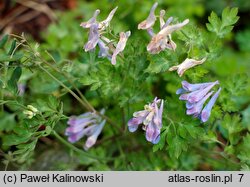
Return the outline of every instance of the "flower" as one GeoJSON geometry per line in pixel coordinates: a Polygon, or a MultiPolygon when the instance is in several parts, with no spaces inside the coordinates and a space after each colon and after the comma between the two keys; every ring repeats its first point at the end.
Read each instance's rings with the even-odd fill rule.
{"type": "Polygon", "coordinates": [[[156,9],[158,5],[157,1],[152,7],[150,11],[150,13],[146,20],[145,20],[138,24],[138,29],[140,29],[145,30],[150,28],[155,24],[156,18],[155,13],[155,9],[156,9]]]}
{"type": "Polygon", "coordinates": [[[162,127],[162,122],[163,104],[163,100],[161,99],[157,99],[157,96],[152,103],[144,106],[144,110],[136,112],[133,114],[133,118],[128,121],[128,128],[130,132],[135,132],[140,124],[143,124],[143,130],[147,131],[146,132],[146,137],[147,141],[152,142],[150,143],[156,144],[159,142],[160,138],[160,131],[162,127]],[[160,108],[158,108],[158,104],[161,103],[160,106],[160,108]]]}
{"type": "Polygon", "coordinates": [[[85,52],[95,49],[96,46],[99,40],[100,35],[98,29],[98,24],[95,23],[91,25],[90,28],[88,40],[89,41],[85,44],[84,49],[85,47],[85,52]]]}
{"type": "MultiPolygon", "coordinates": [[[[102,120],[102,118],[94,113],[88,112],[78,116],[71,116],[67,123],[69,125],[66,129],[65,131],[65,135],[68,136],[68,141],[72,143],[74,143],[78,141],[85,136],[87,136],[87,139],[83,149],[87,150],[95,144],[97,139],[101,132],[105,124],[106,120],[102,120]]],[[[105,113],[102,109],[101,114],[105,113]]]]}
{"type": "Polygon", "coordinates": [[[35,115],[36,116],[37,113],[39,113],[38,109],[31,105],[27,105],[27,110],[25,110],[24,109],[23,114],[25,114],[28,119],[32,119],[35,115]]]}
{"type": "Polygon", "coordinates": [[[112,19],[118,7],[115,7],[109,14],[107,18],[99,23],[96,19],[100,12],[98,8],[95,12],[92,18],[91,18],[86,22],[82,22],[80,25],[81,27],[90,29],[89,30],[89,34],[87,43],[84,46],[85,52],[91,51],[95,49],[97,45],[98,45],[100,49],[98,55],[99,58],[108,58],[114,66],[116,63],[116,56],[123,51],[126,45],[127,40],[131,33],[130,31],[120,33],[120,39],[117,44],[116,46],[113,41],[105,37],[104,34],[110,31],[106,31],[106,30],[109,26],[112,19]]]}
{"type": "Polygon", "coordinates": [[[166,25],[163,25],[161,30],[155,35],[152,38],[150,42],[147,46],[147,51],[151,53],[152,54],[157,54],[163,50],[167,48],[173,50],[177,49],[176,48],[176,44],[172,41],[171,37],[171,33],[182,28],[184,26],[189,23],[189,19],[184,20],[182,23],[180,23],[173,25],[169,25],[172,20],[172,18],[169,18],[165,24],[166,25]]]}
{"type": "Polygon", "coordinates": [[[116,48],[115,49],[112,56],[111,62],[114,66],[116,63],[116,57],[119,53],[123,51],[126,45],[126,43],[128,39],[128,38],[131,34],[131,32],[129,31],[125,32],[121,32],[120,34],[120,38],[116,48]]]}
{"type": "Polygon", "coordinates": [[[182,88],[178,89],[175,94],[181,94],[179,98],[181,100],[185,100],[186,102],[186,109],[187,107],[186,114],[189,115],[193,115],[193,117],[198,117],[202,122],[206,122],[210,116],[211,110],[221,90],[221,88],[215,93],[205,107],[203,109],[203,106],[206,101],[214,92],[215,91],[209,91],[216,85],[220,83],[218,81],[205,83],[191,84],[186,81],[182,81],[182,88]]]}
{"type": "Polygon", "coordinates": [[[204,58],[200,60],[198,60],[186,58],[182,63],[176,66],[171,66],[173,67],[169,68],[169,71],[172,71],[177,70],[178,75],[181,77],[184,73],[187,70],[197,65],[199,65],[205,62],[206,58],[204,58]]]}

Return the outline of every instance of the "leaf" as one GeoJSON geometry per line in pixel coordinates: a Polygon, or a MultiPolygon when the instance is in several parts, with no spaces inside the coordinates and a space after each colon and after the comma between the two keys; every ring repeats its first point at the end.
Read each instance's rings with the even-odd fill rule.
{"type": "Polygon", "coordinates": [[[205,133],[203,128],[196,126],[195,126],[191,124],[190,125],[186,125],[184,126],[188,132],[191,136],[192,138],[197,139],[200,137],[202,137],[204,134],[205,133]]]}
{"type": "Polygon", "coordinates": [[[20,60],[23,56],[24,55],[19,53],[12,56],[12,57],[8,55],[4,54],[1,54],[0,57],[0,62],[12,62],[20,60]]]}
{"type": "Polygon", "coordinates": [[[174,136],[176,137],[173,137],[171,144],[169,144],[168,148],[169,152],[169,155],[172,157],[174,157],[178,159],[182,152],[187,150],[188,146],[185,140],[182,138],[178,136],[174,136]]]}
{"type": "Polygon", "coordinates": [[[8,39],[8,35],[6,35],[8,34],[4,35],[0,41],[0,48],[3,48],[6,43],[8,39]]]}
{"type": "Polygon", "coordinates": [[[0,131],[7,131],[7,132],[12,130],[16,125],[15,116],[15,114],[3,113],[1,113],[0,116],[0,131]]]}
{"type": "Polygon", "coordinates": [[[226,114],[223,119],[221,123],[221,126],[227,130],[229,140],[232,145],[237,144],[240,138],[240,133],[243,129],[241,122],[240,124],[240,120],[241,120],[239,115],[232,115],[226,114]]]}
{"type": "Polygon", "coordinates": [[[10,80],[8,82],[8,86],[12,92],[14,92],[16,95],[18,92],[18,87],[17,83],[21,76],[22,72],[22,68],[20,67],[16,67],[11,76],[10,80]]]}
{"type": "Polygon", "coordinates": [[[9,50],[8,55],[14,55],[12,54],[16,46],[16,42],[15,38],[12,42],[11,46],[9,50]]]}
{"type": "Polygon", "coordinates": [[[206,24],[207,28],[210,32],[215,32],[217,35],[219,32],[221,24],[221,20],[220,19],[215,12],[212,11],[210,17],[209,15],[208,19],[210,23],[208,23],[206,24]]]}
{"type": "Polygon", "coordinates": [[[88,86],[91,85],[91,90],[95,90],[97,89],[102,85],[98,78],[99,77],[94,75],[97,75],[93,73],[91,76],[87,76],[83,77],[80,81],[82,84],[87,86],[88,84],[88,86]]]}
{"type": "Polygon", "coordinates": [[[228,7],[224,9],[222,13],[222,18],[220,19],[217,15],[216,13],[212,12],[210,16],[208,18],[209,23],[206,24],[207,28],[210,32],[215,32],[219,38],[221,38],[225,37],[225,35],[232,31],[232,30],[234,26],[233,26],[239,19],[238,15],[237,17],[238,9],[239,8],[233,8],[231,9],[228,7]]]}
{"type": "Polygon", "coordinates": [[[164,58],[161,56],[155,57],[155,56],[150,60],[150,64],[149,65],[145,71],[145,72],[152,73],[158,73],[166,71],[169,67],[169,63],[166,58],[164,58]]]}

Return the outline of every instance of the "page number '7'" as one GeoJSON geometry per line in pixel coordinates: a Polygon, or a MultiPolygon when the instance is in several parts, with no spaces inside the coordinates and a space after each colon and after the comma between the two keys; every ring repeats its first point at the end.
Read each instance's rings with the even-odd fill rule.
{"type": "Polygon", "coordinates": [[[239,182],[241,182],[244,175],[245,174],[238,174],[240,177],[239,182]]]}

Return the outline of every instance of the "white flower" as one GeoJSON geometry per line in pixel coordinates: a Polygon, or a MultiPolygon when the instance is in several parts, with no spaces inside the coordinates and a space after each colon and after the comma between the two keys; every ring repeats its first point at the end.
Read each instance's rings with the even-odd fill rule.
{"type": "Polygon", "coordinates": [[[115,50],[114,51],[112,57],[111,62],[114,66],[116,63],[116,57],[119,53],[123,51],[126,45],[126,43],[128,39],[128,38],[131,34],[131,32],[129,31],[125,32],[121,32],[120,34],[120,38],[115,50]]]}
{"type": "Polygon", "coordinates": [[[169,71],[172,71],[177,70],[178,75],[181,77],[184,73],[187,70],[197,65],[199,65],[205,62],[206,58],[204,58],[200,60],[198,60],[186,58],[185,61],[184,61],[180,64],[176,66],[171,66],[173,67],[169,68],[169,71]]]}

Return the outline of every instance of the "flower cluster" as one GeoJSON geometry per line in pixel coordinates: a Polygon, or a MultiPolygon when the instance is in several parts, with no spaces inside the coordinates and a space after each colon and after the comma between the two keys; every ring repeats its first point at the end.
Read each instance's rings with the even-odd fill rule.
{"type": "Polygon", "coordinates": [[[195,117],[199,118],[202,122],[206,122],[209,118],[211,113],[211,110],[217,99],[221,90],[221,88],[218,89],[218,90],[212,97],[205,107],[203,109],[203,106],[206,101],[214,92],[215,91],[209,91],[216,85],[220,83],[218,81],[205,83],[191,84],[186,81],[182,81],[182,88],[178,89],[175,94],[181,94],[179,98],[181,100],[185,100],[186,102],[186,109],[187,107],[186,114],[188,115],[192,115],[195,117]]]}
{"type": "Polygon", "coordinates": [[[155,98],[153,102],[150,104],[144,106],[144,110],[136,112],[133,114],[133,118],[128,121],[128,128],[130,132],[135,132],[140,124],[143,124],[143,130],[147,131],[146,132],[146,137],[147,141],[152,142],[150,143],[156,144],[159,142],[160,138],[160,131],[162,127],[162,122],[163,104],[163,100],[155,98]],[[160,108],[158,108],[158,104],[161,103],[160,106],[160,108]]]}
{"type": "MultiPolygon", "coordinates": [[[[71,116],[67,123],[69,126],[66,128],[65,135],[68,136],[68,141],[72,143],[74,143],[78,141],[85,136],[87,136],[87,140],[84,146],[84,149],[87,150],[94,145],[104,126],[106,121],[104,120],[99,116],[93,113],[89,112],[88,112],[78,116],[71,116]]],[[[101,111],[102,115],[105,111],[101,111]]]]}
{"type": "Polygon", "coordinates": [[[160,11],[159,19],[160,23],[160,31],[156,34],[154,33],[153,28],[154,25],[156,21],[155,10],[158,5],[157,1],[152,7],[150,11],[150,13],[146,20],[145,20],[138,24],[138,29],[147,30],[148,34],[151,36],[151,40],[149,44],[147,46],[147,51],[151,53],[152,54],[157,54],[166,49],[175,50],[176,46],[175,42],[171,39],[171,34],[175,31],[180,29],[184,26],[189,23],[189,19],[184,20],[182,23],[174,24],[171,25],[172,20],[173,22],[173,17],[168,18],[166,22],[164,20],[165,11],[163,10],[160,11]]]}
{"type": "Polygon", "coordinates": [[[108,58],[114,66],[116,63],[116,59],[117,55],[123,51],[126,45],[128,39],[131,33],[130,31],[124,32],[119,33],[120,37],[118,43],[116,44],[111,40],[104,36],[105,33],[107,33],[107,28],[108,28],[113,17],[118,7],[116,7],[111,11],[106,19],[100,22],[97,21],[96,18],[99,15],[100,11],[98,8],[94,13],[93,17],[91,18],[86,22],[82,22],[80,25],[81,27],[89,29],[89,34],[87,43],[84,46],[85,52],[94,50],[98,44],[100,49],[99,52],[98,56],[101,58],[108,58]]]}

